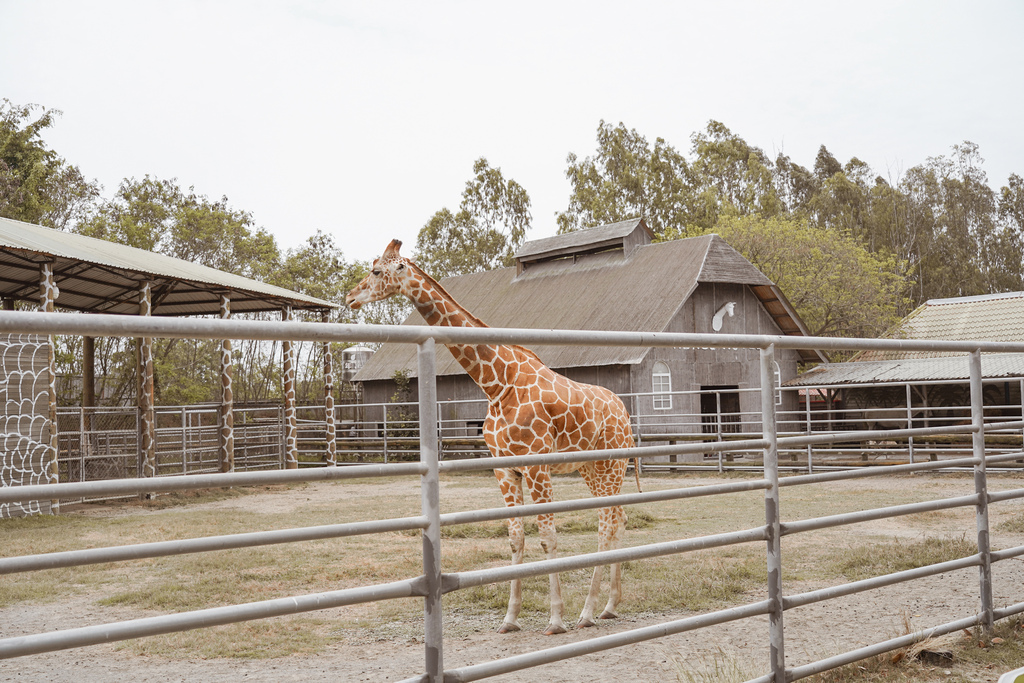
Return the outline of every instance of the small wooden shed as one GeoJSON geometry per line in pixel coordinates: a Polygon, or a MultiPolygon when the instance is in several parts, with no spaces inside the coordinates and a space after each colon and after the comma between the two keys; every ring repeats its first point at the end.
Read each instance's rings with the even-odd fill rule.
{"type": "MultiPolygon", "coordinates": [[[[776,285],[720,237],[714,234],[658,244],[640,218],[524,243],[513,267],[446,278],[440,282],[458,302],[491,327],[781,335],[807,335],[804,325],[776,285]]],[[[664,417],[665,433],[680,429],[671,416],[727,413],[733,416],[760,411],[758,392],[742,392],[760,386],[758,350],[568,346],[537,346],[531,347],[548,366],[575,380],[601,385],[629,398],[627,405],[631,412],[664,417]],[[714,390],[728,405],[711,405],[696,392],[714,390]]],[[[395,392],[395,371],[416,377],[415,349],[410,345],[385,344],[354,377],[362,384],[366,404],[386,403],[395,392]]],[[[437,364],[439,400],[452,401],[483,398],[483,394],[445,348],[439,346],[437,364]]],[[[782,380],[795,377],[800,361],[824,362],[818,353],[782,350],[777,355],[782,380]]],[[[483,404],[447,405],[443,420],[483,421],[483,404]]],[[[426,324],[415,311],[404,324],[426,324]]]]}

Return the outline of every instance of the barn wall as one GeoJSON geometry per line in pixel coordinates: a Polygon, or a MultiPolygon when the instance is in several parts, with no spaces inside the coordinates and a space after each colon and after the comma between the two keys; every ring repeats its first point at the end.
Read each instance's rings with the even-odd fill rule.
{"type": "MultiPolygon", "coordinates": [[[[659,360],[670,367],[673,391],[696,391],[709,386],[736,386],[740,391],[740,411],[746,414],[759,414],[761,409],[759,392],[743,391],[760,387],[760,355],[758,349],[692,349],[652,348],[643,361],[633,368],[632,385],[637,393],[652,392],[652,368],[659,360]]],[[[703,282],[683,305],[666,330],[675,333],[779,335],[781,331],[753,293],[744,285],[703,282]],[[713,315],[728,302],[737,302],[733,317],[724,316],[721,331],[715,332],[712,327],[713,315]]],[[[798,352],[790,350],[778,350],[776,356],[783,382],[797,375],[798,352]]],[[[700,414],[699,396],[674,397],[672,409],[665,414],[700,414]]],[[[779,410],[796,410],[796,396],[785,396],[783,400],[793,405],[780,405],[779,410]]],[[[642,397],[640,409],[645,413],[653,412],[651,397],[642,397]]]]}

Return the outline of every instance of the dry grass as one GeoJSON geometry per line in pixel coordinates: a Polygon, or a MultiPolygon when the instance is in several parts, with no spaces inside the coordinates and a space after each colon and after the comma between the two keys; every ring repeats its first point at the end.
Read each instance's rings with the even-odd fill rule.
{"type": "MultiPolygon", "coordinates": [[[[0,580],[0,608],[22,602],[58,601],[70,595],[95,595],[101,605],[129,607],[141,614],[179,612],[404,579],[421,574],[419,534],[394,533],[29,573],[0,580]]],[[[260,489],[258,498],[243,490],[163,497],[149,503],[125,502],[59,516],[0,521],[1,553],[8,556],[151,541],[416,515],[420,508],[418,484],[372,479],[342,483],[260,489]]],[[[386,630],[389,624],[405,624],[415,634],[422,620],[422,602],[409,599],[331,612],[329,618],[301,616],[147,639],[126,645],[135,652],[172,657],[259,657],[318,651],[360,629],[386,630]]],[[[761,598],[766,577],[762,544],[748,545],[626,564],[626,612],[708,610],[761,598]]],[[[972,554],[970,541],[929,537],[929,528],[942,518],[926,517],[906,522],[922,534],[918,542],[863,538],[837,562],[830,544],[786,540],[786,579],[855,579],[972,554]]],[[[630,520],[626,544],[637,545],[750,528],[763,525],[763,493],[755,491],[708,498],[691,499],[626,509],[630,520]]],[[[910,502],[930,496],[910,486],[879,491],[859,482],[783,489],[783,514],[789,520],[910,502]]],[[[504,522],[445,529],[442,562],[447,572],[507,564],[508,544],[504,522]]],[[[501,498],[490,475],[457,475],[443,479],[442,511],[501,507],[501,498]]],[[[493,585],[461,591],[445,597],[446,613],[492,616],[496,625],[507,604],[507,585],[493,585]]],[[[559,554],[568,555],[596,550],[596,511],[558,515],[559,554]]],[[[524,618],[547,619],[547,579],[541,576],[524,582],[524,618]]],[[[581,607],[589,581],[589,570],[562,574],[564,595],[569,615],[581,607]]],[[[694,485],[698,479],[684,475],[645,475],[645,490],[694,485]]],[[[579,477],[555,478],[556,500],[589,496],[579,477]]],[[[526,562],[543,559],[537,539],[528,537],[526,562]]],[[[715,675],[739,668],[723,659],[715,675]]],[[[973,528],[973,510],[962,511],[967,528],[973,528]]]]}

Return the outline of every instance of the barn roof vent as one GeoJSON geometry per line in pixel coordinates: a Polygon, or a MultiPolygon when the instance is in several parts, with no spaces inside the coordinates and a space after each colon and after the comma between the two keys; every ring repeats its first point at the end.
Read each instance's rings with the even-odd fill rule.
{"type": "Polygon", "coordinates": [[[526,241],[515,255],[518,276],[530,268],[543,263],[562,262],[566,265],[571,265],[581,258],[616,251],[621,259],[628,259],[636,248],[652,243],[653,235],[641,217],[628,220],[527,242],[526,241]]]}

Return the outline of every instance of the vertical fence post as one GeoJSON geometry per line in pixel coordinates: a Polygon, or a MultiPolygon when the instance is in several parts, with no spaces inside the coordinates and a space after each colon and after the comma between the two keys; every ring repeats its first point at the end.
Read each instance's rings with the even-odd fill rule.
{"type": "MultiPolygon", "coordinates": [[[[811,398],[812,388],[808,387],[804,390],[805,415],[806,419],[806,433],[809,437],[813,435],[813,427],[811,405],[811,398]]],[[[806,446],[806,451],[808,463],[808,474],[813,474],[813,447],[811,443],[806,446]]],[[[799,398],[797,402],[799,405],[799,398]]]]}
{"type": "Polygon", "coordinates": [[[418,345],[418,373],[420,460],[428,468],[421,481],[421,496],[422,514],[428,519],[428,526],[423,532],[423,565],[427,591],[424,604],[425,634],[425,659],[427,680],[431,683],[438,683],[443,680],[443,626],[442,615],[439,481],[437,421],[438,416],[437,401],[435,355],[435,345],[433,339],[428,339],[418,345]]]}
{"type": "Polygon", "coordinates": [[[769,611],[770,664],[773,683],[786,683],[785,667],[782,592],[782,573],[780,518],[780,500],[775,393],[775,350],[773,344],[760,351],[762,431],[763,438],[769,442],[763,457],[764,475],[770,486],[765,493],[765,516],[768,533],[767,546],[767,570],[769,611]]]}
{"type": "Polygon", "coordinates": [[[979,569],[982,627],[989,633],[994,626],[988,506],[987,477],[985,457],[985,449],[983,389],[980,351],[976,350],[969,355],[969,366],[972,424],[973,429],[972,440],[974,464],[974,476],[975,490],[979,497],[976,512],[978,550],[981,560],[979,569]]]}
{"type": "MultiPolygon", "coordinates": [[[[907,408],[907,429],[913,429],[912,390],[909,381],[905,388],[907,408]]],[[[909,463],[914,464],[914,437],[911,435],[908,439],[908,449],[909,463]]]]}

